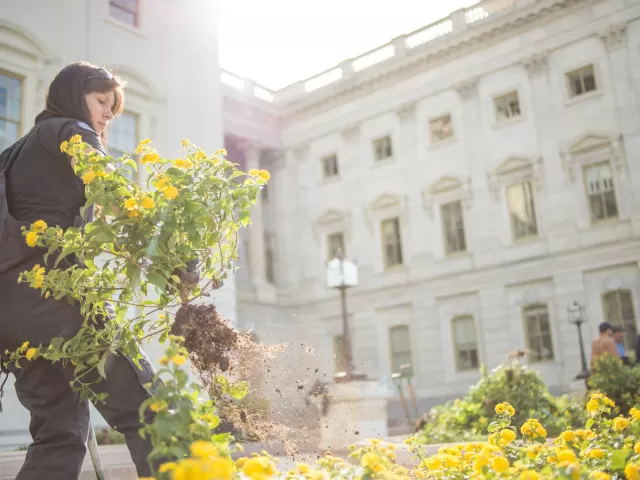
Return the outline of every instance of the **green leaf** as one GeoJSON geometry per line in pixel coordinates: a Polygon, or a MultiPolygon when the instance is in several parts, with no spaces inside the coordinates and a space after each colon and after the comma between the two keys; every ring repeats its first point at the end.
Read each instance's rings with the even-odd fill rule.
{"type": "Polygon", "coordinates": [[[624,450],[618,450],[614,451],[611,455],[611,468],[614,470],[618,470],[620,471],[625,469],[626,461],[631,451],[626,449],[624,450]]]}
{"type": "Polygon", "coordinates": [[[130,159],[128,159],[123,163],[128,166],[129,166],[135,171],[137,171],[137,164],[134,160],[130,159]]]}
{"type": "Polygon", "coordinates": [[[501,428],[501,427],[499,423],[494,421],[489,425],[487,429],[489,433],[491,433],[501,428]]]}
{"type": "Polygon", "coordinates": [[[100,360],[97,365],[97,368],[98,372],[102,378],[106,378],[105,369],[106,362],[108,358],[108,355],[103,355],[103,356],[100,360]]]}
{"type": "Polygon", "coordinates": [[[166,286],[166,279],[161,275],[153,273],[148,273],[146,276],[148,282],[157,287],[161,290],[164,290],[166,286]]]}
{"type": "Polygon", "coordinates": [[[586,423],[586,429],[592,429],[590,428],[594,425],[595,421],[594,419],[590,418],[586,423]]]}
{"type": "Polygon", "coordinates": [[[249,383],[245,381],[241,381],[231,386],[229,393],[234,399],[240,400],[244,398],[249,392],[249,383]]]}

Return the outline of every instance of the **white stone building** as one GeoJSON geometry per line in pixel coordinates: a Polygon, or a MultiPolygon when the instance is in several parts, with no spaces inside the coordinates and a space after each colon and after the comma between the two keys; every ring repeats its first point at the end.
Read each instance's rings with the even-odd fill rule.
{"type": "MultiPolygon", "coordinates": [[[[112,67],[128,81],[125,112],[111,127],[109,148],[116,153],[125,150],[132,151],[141,139],[151,136],[156,147],[166,155],[178,154],[182,137],[186,137],[209,152],[223,146],[222,98],[219,73],[215,16],[216,2],[197,0],[0,0],[0,149],[4,147],[29,130],[37,113],[42,109],[46,88],[58,70],[72,61],[83,60],[112,67]]],[[[29,443],[28,429],[28,412],[18,404],[10,382],[3,403],[5,413],[0,414],[0,450],[29,443]]],[[[236,315],[235,282],[232,278],[222,290],[218,291],[215,300],[221,311],[233,319],[236,315]]],[[[146,348],[152,359],[157,358],[159,353],[156,345],[146,348]]],[[[98,426],[104,423],[96,417],[98,426]]]]}
{"type": "Polygon", "coordinates": [[[640,103],[640,0],[484,0],[471,6],[309,79],[275,92],[223,71],[226,144],[232,158],[271,169],[272,180],[243,246],[245,262],[237,277],[239,322],[243,328],[254,328],[262,341],[291,341],[292,349],[278,367],[288,367],[286,380],[267,376],[275,400],[286,393],[290,403],[276,400],[277,407],[302,405],[296,382],[313,383],[313,368],[325,379],[341,367],[332,360],[341,332],[339,295],[324,286],[324,267],[338,246],[360,265],[360,286],[348,292],[354,356],[360,368],[375,378],[389,378],[399,364],[411,361],[422,406],[462,393],[480,377],[479,366],[495,367],[517,348],[532,349],[530,360],[554,391],[564,391],[581,368],[577,332],[568,320],[567,308],[576,301],[585,307],[587,356],[599,323],[606,320],[627,326],[627,349],[633,349],[640,306],[640,103]],[[303,353],[311,345],[316,354],[303,353]]]}

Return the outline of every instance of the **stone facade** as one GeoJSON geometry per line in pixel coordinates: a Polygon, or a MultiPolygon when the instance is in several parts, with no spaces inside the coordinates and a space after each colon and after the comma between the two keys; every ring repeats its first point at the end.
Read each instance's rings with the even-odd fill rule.
{"type": "MultiPolygon", "coordinates": [[[[151,137],[156,147],[167,156],[178,154],[182,137],[186,137],[207,151],[214,151],[223,145],[222,98],[217,57],[217,35],[215,21],[215,1],[186,0],[178,2],[167,0],[137,0],[137,10],[131,14],[114,6],[107,0],[58,0],[49,2],[0,0],[0,119],[17,125],[17,135],[25,134],[31,127],[35,116],[42,108],[46,88],[59,69],[72,61],[83,60],[112,67],[128,81],[125,110],[135,127],[127,133],[134,145],[141,139],[151,137]],[[9,106],[2,100],[8,89],[9,106]],[[134,14],[136,19],[127,23],[134,14]]],[[[28,412],[18,404],[10,381],[3,401],[4,413],[0,414],[0,450],[29,444],[28,412]]],[[[223,289],[217,292],[215,300],[222,312],[234,320],[236,315],[235,280],[231,279],[223,289]]],[[[120,127],[113,127],[109,146],[124,149],[120,127]]],[[[10,130],[4,139],[6,122],[0,122],[0,147],[12,140],[10,130]]],[[[152,360],[159,358],[160,351],[156,344],[145,347],[152,360]]],[[[97,414],[93,421],[98,428],[105,425],[97,414]]]]}
{"type": "MultiPolygon", "coordinates": [[[[485,0],[423,29],[403,36],[359,58],[346,61],[316,77],[268,94],[251,82],[224,73],[225,95],[226,143],[244,162],[239,143],[273,173],[267,198],[259,208],[261,230],[250,228],[242,246],[253,253],[243,258],[238,278],[238,319],[242,328],[254,328],[263,341],[288,342],[298,348],[283,360],[308,385],[316,381],[309,367],[326,380],[334,373],[332,338],[341,332],[339,294],[324,287],[324,272],[330,235],[342,233],[347,256],[359,264],[360,286],[349,291],[348,299],[355,359],[360,369],[387,382],[392,372],[391,328],[406,325],[417,393],[423,406],[462,393],[481,376],[477,363],[493,369],[517,348],[537,349],[543,361],[531,362],[553,390],[564,391],[581,368],[576,328],[568,322],[567,307],[576,301],[585,307],[587,353],[599,323],[606,319],[636,326],[640,310],[640,163],[637,153],[640,147],[640,55],[640,1],[634,0],[485,0]],[[517,185],[526,185],[530,231],[522,237],[511,195],[517,185]],[[385,249],[402,260],[387,268],[381,229],[388,228],[393,219],[396,245],[385,249]],[[388,136],[392,146],[386,158],[376,159],[375,140],[388,136]],[[462,222],[464,247],[445,248],[445,226],[454,240],[462,222]],[[461,218],[451,228],[451,203],[461,218]],[[264,251],[271,266],[253,259],[264,251]]],[[[273,391],[287,389],[289,403],[277,400],[277,408],[299,405],[302,397],[288,377],[283,383],[271,379],[273,391]]]]}

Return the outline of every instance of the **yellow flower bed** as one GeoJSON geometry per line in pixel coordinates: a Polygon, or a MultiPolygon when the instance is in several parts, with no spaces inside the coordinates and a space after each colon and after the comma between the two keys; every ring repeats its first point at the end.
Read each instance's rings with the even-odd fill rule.
{"type": "Polygon", "coordinates": [[[158,478],[164,480],[195,480],[214,479],[227,480],[248,479],[257,480],[276,479],[362,479],[515,479],[530,480],[551,479],[594,480],[619,479],[640,480],[640,409],[633,408],[626,417],[607,418],[615,407],[614,403],[603,394],[593,393],[587,405],[589,419],[584,429],[566,430],[555,441],[547,441],[545,427],[536,419],[527,420],[518,433],[511,423],[515,410],[507,403],[497,404],[495,420],[488,427],[489,435],[486,441],[443,447],[434,455],[426,455],[424,446],[415,437],[405,440],[406,446],[413,455],[411,467],[396,464],[396,446],[377,439],[370,440],[362,447],[352,446],[349,460],[328,456],[319,459],[315,466],[300,464],[288,472],[278,472],[277,461],[265,452],[241,458],[234,463],[230,458],[231,448],[221,448],[220,444],[198,441],[192,444],[190,458],[162,465],[158,478]]]}

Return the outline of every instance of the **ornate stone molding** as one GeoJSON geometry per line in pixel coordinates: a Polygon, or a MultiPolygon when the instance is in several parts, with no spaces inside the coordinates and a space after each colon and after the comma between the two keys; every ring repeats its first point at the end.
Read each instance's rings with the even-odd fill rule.
{"type": "Polygon", "coordinates": [[[355,124],[357,125],[352,125],[342,130],[342,135],[346,142],[350,143],[359,141],[360,135],[360,124],[355,124]]]}
{"type": "Polygon", "coordinates": [[[600,36],[609,51],[613,51],[619,48],[626,46],[627,38],[627,22],[620,22],[608,26],[604,31],[600,33],[600,36]]]}
{"type": "Polygon", "coordinates": [[[623,171],[625,164],[621,144],[621,134],[606,132],[592,132],[583,135],[576,140],[572,142],[566,151],[561,152],[561,157],[564,170],[566,175],[571,182],[575,181],[576,174],[576,170],[587,165],[600,162],[604,160],[609,160],[614,170],[623,171]]]}
{"type": "Polygon", "coordinates": [[[461,201],[464,208],[468,210],[471,206],[472,200],[471,180],[470,177],[452,176],[444,176],[423,190],[422,194],[424,208],[432,219],[434,215],[435,206],[456,201],[461,201]]]}
{"type": "Polygon", "coordinates": [[[476,78],[472,78],[465,81],[459,84],[455,88],[458,93],[462,99],[466,101],[474,99],[477,97],[477,86],[478,82],[476,78]]]}
{"type": "Polygon", "coordinates": [[[386,193],[378,196],[374,200],[369,206],[365,207],[365,217],[371,227],[374,222],[389,218],[397,217],[404,223],[407,218],[406,212],[407,206],[407,196],[386,193]]]}
{"type": "Polygon", "coordinates": [[[542,53],[537,53],[524,60],[522,62],[527,71],[530,76],[534,76],[542,74],[546,72],[547,68],[547,60],[548,56],[546,52],[540,52],[542,53]]]}
{"type": "Polygon", "coordinates": [[[396,113],[398,117],[401,122],[407,122],[415,120],[416,106],[416,102],[412,101],[413,102],[407,102],[401,105],[396,109],[396,113]]]}
{"type": "Polygon", "coordinates": [[[344,211],[337,209],[327,209],[314,220],[312,224],[312,228],[315,239],[318,241],[322,235],[327,235],[331,233],[342,232],[345,236],[346,241],[350,235],[351,216],[349,212],[344,211]]]}
{"type": "Polygon", "coordinates": [[[515,155],[507,158],[496,168],[487,173],[490,192],[495,201],[499,201],[502,188],[509,185],[530,180],[538,190],[543,188],[544,177],[542,170],[542,157],[515,155]]]}

